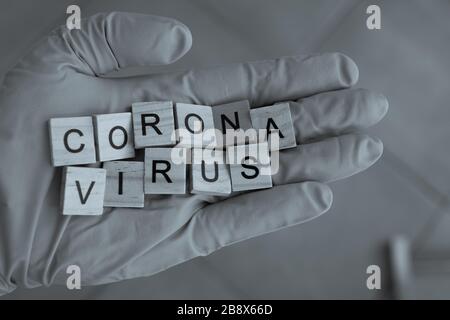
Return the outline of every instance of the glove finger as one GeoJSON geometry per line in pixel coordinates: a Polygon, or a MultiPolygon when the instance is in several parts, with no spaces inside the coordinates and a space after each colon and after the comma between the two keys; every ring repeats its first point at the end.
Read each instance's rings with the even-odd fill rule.
{"type": "MultiPolygon", "coordinates": [[[[152,275],[198,256],[206,255],[224,246],[290,226],[308,221],[319,216],[330,208],[332,201],[332,193],[328,186],[315,182],[302,183],[282,186],[257,192],[248,193],[204,207],[196,212],[186,225],[159,242],[154,244],[149,248],[140,252],[127,260],[120,256],[113,254],[114,259],[119,260],[114,263],[114,267],[110,266],[104,270],[104,265],[94,264],[96,268],[90,272],[86,282],[90,284],[100,284],[125,279],[152,275]]],[[[122,250],[121,252],[132,253],[137,250],[122,250]]],[[[64,282],[64,279],[55,279],[56,283],[64,282]]],[[[107,264],[111,264],[111,257],[107,264]]]]}
{"type": "Polygon", "coordinates": [[[206,255],[224,246],[278,230],[287,227],[308,221],[321,215],[330,208],[332,201],[332,192],[328,186],[317,182],[306,182],[302,183],[280,186],[256,192],[247,193],[207,206],[196,214],[185,233],[187,238],[185,242],[190,244],[196,255],[206,255]]]}
{"type": "Polygon", "coordinates": [[[179,73],[161,74],[119,79],[99,79],[98,92],[109,92],[103,95],[97,94],[97,99],[103,99],[99,104],[106,104],[117,110],[122,110],[133,102],[142,101],[159,101],[168,100],[191,103],[213,105],[247,99],[253,107],[267,105],[280,101],[289,101],[326,91],[348,88],[356,83],[359,75],[357,66],[351,59],[344,55],[336,53],[328,53],[319,55],[287,57],[271,60],[235,64],[211,68],[193,70],[179,73]]]}
{"type": "Polygon", "coordinates": [[[316,142],[302,145],[295,148],[284,150],[280,152],[276,154],[272,154],[272,163],[277,155],[279,155],[279,165],[278,172],[272,176],[274,185],[279,185],[314,180],[312,181],[329,182],[339,180],[351,176],[368,168],[376,162],[381,157],[383,150],[383,144],[379,139],[361,134],[349,134],[330,138],[316,142]]]}
{"type": "Polygon", "coordinates": [[[386,115],[388,108],[388,102],[385,96],[365,89],[351,89],[345,90],[327,92],[301,99],[296,102],[290,102],[290,106],[297,143],[302,143],[322,139],[326,137],[335,136],[364,129],[376,124],[386,115]]]}

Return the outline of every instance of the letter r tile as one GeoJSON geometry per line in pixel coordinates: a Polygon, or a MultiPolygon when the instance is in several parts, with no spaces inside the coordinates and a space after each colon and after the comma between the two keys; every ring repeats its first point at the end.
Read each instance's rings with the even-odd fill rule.
{"type": "Polygon", "coordinates": [[[132,104],[132,108],[134,132],[135,148],[141,148],[159,146],[170,146],[176,144],[174,110],[173,103],[170,101],[163,101],[161,102],[141,102],[132,104]]]}
{"type": "Polygon", "coordinates": [[[180,148],[145,148],[145,169],[144,188],[145,194],[185,194],[187,188],[186,184],[187,180],[187,167],[188,149],[180,148]]]}

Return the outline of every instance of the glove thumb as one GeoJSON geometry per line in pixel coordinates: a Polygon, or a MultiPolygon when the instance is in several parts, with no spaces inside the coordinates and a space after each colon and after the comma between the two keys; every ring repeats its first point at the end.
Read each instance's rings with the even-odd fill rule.
{"type": "Polygon", "coordinates": [[[70,67],[78,72],[93,76],[97,76],[128,67],[160,65],[173,63],[189,51],[192,44],[192,37],[188,27],[173,19],[150,15],[120,12],[97,14],[87,19],[83,19],[80,24],[80,29],[69,30],[66,26],[61,26],[53,32],[36,47],[31,53],[18,64],[27,69],[36,69],[48,71],[53,68],[70,67]]]}

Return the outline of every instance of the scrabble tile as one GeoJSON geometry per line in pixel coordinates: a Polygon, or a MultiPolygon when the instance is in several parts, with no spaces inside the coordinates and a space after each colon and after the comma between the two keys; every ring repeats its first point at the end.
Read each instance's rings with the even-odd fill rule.
{"type": "MultiPolygon", "coordinates": [[[[246,141],[245,136],[242,134],[247,130],[252,128],[252,125],[250,115],[250,106],[248,100],[243,100],[215,106],[212,108],[215,127],[221,132],[221,136],[218,139],[217,147],[244,144],[246,141]],[[233,134],[240,133],[235,140],[233,134]]],[[[254,136],[249,136],[248,142],[252,143],[256,142],[256,135],[254,136]]]]}
{"type": "Polygon", "coordinates": [[[104,203],[104,207],[133,207],[140,208],[144,207],[144,162],[132,161],[113,161],[109,162],[105,162],[103,167],[106,171],[106,185],[104,203]]]}
{"type": "Polygon", "coordinates": [[[255,129],[267,129],[267,131],[278,129],[279,143],[279,147],[270,146],[270,150],[280,150],[290,148],[296,146],[295,132],[291,115],[290,108],[288,103],[281,103],[276,105],[253,109],[250,112],[252,124],[255,129]]]}
{"type": "Polygon", "coordinates": [[[223,195],[227,195],[231,193],[231,180],[229,170],[226,164],[226,153],[220,150],[204,149],[192,149],[191,180],[191,193],[198,194],[223,195]]]}
{"type": "Polygon", "coordinates": [[[96,157],[95,142],[92,117],[73,117],[71,118],[53,118],[49,120],[49,125],[52,163],[55,167],[57,166],[96,163],[96,157]]]}
{"type": "Polygon", "coordinates": [[[239,191],[252,190],[272,187],[272,181],[269,150],[267,142],[262,142],[264,143],[233,146],[227,148],[227,154],[231,177],[233,191],[239,191]]]}
{"type": "Polygon", "coordinates": [[[141,148],[153,146],[170,146],[176,144],[176,137],[174,132],[175,128],[174,112],[173,103],[170,101],[163,101],[159,102],[145,102],[133,103],[132,106],[135,148],[141,148]]]}
{"type": "Polygon", "coordinates": [[[203,147],[214,148],[217,144],[217,139],[214,124],[212,109],[210,106],[188,104],[182,103],[176,103],[175,109],[179,143],[177,144],[182,147],[203,147]]]}
{"type": "Polygon", "coordinates": [[[64,168],[63,173],[61,199],[62,201],[62,211],[63,215],[101,215],[103,212],[103,208],[105,189],[106,173],[105,169],[78,167],[69,167],[64,168]]]}
{"type": "Polygon", "coordinates": [[[106,161],[130,158],[134,158],[135,154],[132,125],[132,120],[130,111],[123,113],[119,113],[96,115],[94,117],[94,123],[97,146],[97,155],[98,161],[106,161]]]}
{"type": "Polygon", "coordinates": [[[144,188],[145,194],[185,194],[186,192],[188,150],[181,148],[145,148],[145,177],[144,188]]]}

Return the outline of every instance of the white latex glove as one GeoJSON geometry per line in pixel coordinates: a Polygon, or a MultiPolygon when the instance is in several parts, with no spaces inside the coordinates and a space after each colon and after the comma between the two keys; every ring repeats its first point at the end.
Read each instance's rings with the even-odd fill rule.
{"type": "Polygon", "coordinates": [[[96,15],[82,22],[81,30],[57,29],[41,42],[6,75],[0,91],[0,295],[9,292],[20,286],[32,287],[66,282],[66,266],[75,264],[81,267],[83,285],[93,285],[153,274],[195,257],[206,255],[227,245],[313,219],[330,209],[332,194],[328,186],[322,183],[347,177],[370,167],[382,155],[382,144],[379,140],[353,132],[371,126],[384,117],[388,107],[385,97],[366,90],[348,89],[358,81],[358,69],[354,62],[344,55],[334,54],[292,57],[176,73],[107,80],[102,75],[120,68],[166,64],[177,60],[191,48],[191,34],[185,26],[172,19],[138,14],[113,13],[96,15]],[[51,118],[122,112],[138,101],[165,100],[211,105],[215,105],[248,98],[253,108],[281,101],[290,101],[297,141],[302,146],[280,152],[280,172],[273,177],[274,188],[227,198],[196,195],[148,196],[144,209],[108,208],[101,217],[62,216],[59,206],[59,189],[62,169],[51,166],[47,121],[51,118]]]}

